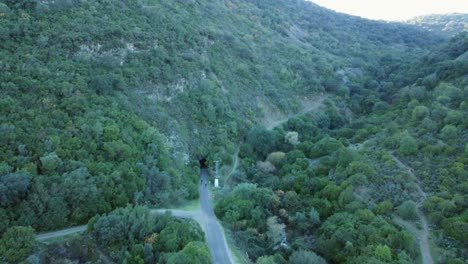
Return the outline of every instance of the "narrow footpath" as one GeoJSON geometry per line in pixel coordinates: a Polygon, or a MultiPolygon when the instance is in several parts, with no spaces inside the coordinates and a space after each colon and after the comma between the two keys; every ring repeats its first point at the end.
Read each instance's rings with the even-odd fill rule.
{"type": "Polygon", "coordinates": [[[234,160],[232,167],[228,174],[226,175],[225,184],[227,185],[231,183],[231,179],[232,175],[236,172],[239,162],[239,154],[240,148],[238,147],[233,156],[234,160]]]}
{"type": "MultiPolygon", "coordinates": [[[[427,197],[426,193],[422,190],[422,183],[418,177],[414,173],[413,169],[406,165],[392,153],[390,152],[391,157],[395,160],[399,168],[404,170],[415,180],[417,184],[416,186],[419,194],[421,198],[417,203],[417,214],[420,220],[421,224],[422,230],[419,231],[419,240],[420,248],[422,259],[422,264],[433,264],[434,262],[431,254],[429,242],[429,230],[428,223],[427,219],[421,209],[423,203],[427,197]]],[[[407,224],[413,225],[411,222],[407,224]]],[[[415,227],[414,230],[418,230],[415,227]]]]}

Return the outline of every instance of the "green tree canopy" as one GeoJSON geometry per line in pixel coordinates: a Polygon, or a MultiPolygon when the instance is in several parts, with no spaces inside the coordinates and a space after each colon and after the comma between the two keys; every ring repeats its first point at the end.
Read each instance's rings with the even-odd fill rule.
{"type": "Polygon", "coordinates": [[[35,241],[36,237],[35,233],[32,227],[16,226],[11,227],[5,232],[0,240],[0,259],[4,258],[3,259],[9,262],[18,262],[25,259],[32,251],[35,245],[35,241]]]}

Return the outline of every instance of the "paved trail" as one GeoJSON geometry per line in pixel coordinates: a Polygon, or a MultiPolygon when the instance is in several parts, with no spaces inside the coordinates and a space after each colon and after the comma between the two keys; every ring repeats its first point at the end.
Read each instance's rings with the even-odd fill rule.
{"type": "Polygon", "coordinates": [[[210,195],[207,185],[204,184],[208,182],[208,171],[204,168],[201,173],[202,184],[200,186],[200,198],[202,217],[202,222],[200,222],[205,232],[208,245],[210,249],[213,259],[213,263],[220,263],[225,264],[234,263],[234,262],[225,237],[224,232],[218,220],[215,215],[211,204],[210,195]]]}
{"type": "Polygon", "coordinates": [[[155,213],[163,213],[170,210],[174,216],[184,218],[190,218],[196,220],[201,226],[204,232],[213,259],[213,263],[227,264],[234,263],[232,256],[230,251],[222,228],[214,213],[211,203],[209,191],[208,172],[206,169],[201,169],[201,182],[199,185],[200,201],[201,209],[194,211],[190,211],[166,209],[156,209],[151,211],[155,213]]]}
{"type": "MultiPolygon", "coordinates": [[[[427,196],[425,192],[423,191],[422,187],[422,183],[418,177],[414,173],[413,169],[407,166],[392,153],[389,153],[395,161],[400,168],[407,171],[410,176],[416,181],[417,185],[416,185],[418,192],[421,197],[417,204],[417,214],[420,219],[422,228],[419,233],[419,239],[420,249],[422,257],[422,264],[433,264],[434,262],[431,255],[429,241],[429,231],[428,222],[426,218],[421,209],[422,203],[426,200],[427,196]]],[[[412,226],[412,223],[407,223],[412,226]]],[[[415,227],[413,230],[417,230],[415,227]]]]}
{"type": "MultiPolygon", "coordinates": [[[[208,245],[213,259],[213,263],[218,264],[218,263],[229,264],[234,263],[231,252],[230,251],[222,228],[214,213],[211,203],[209,189],[208,176],[208,172],[206,169],[202,169],[201,174],[201,181],[199,186],[201,209],[194,211],[190,211],[166,209],[154,209],[150,211],[153,213],[163,213],[170,210],[173,216],[181,218],[188,218],[196,220],[201,226],[205,234],[208,245]]],[[[56,231],[40,234],[35,238],[39,241],[41,241],[52,238],[60,237],[85,231],[87,226],[83,225],[56,231]]],[[[112,263],[112,261],[105,255],[100,252],[101,258],[105,263],[112,263]]]]}

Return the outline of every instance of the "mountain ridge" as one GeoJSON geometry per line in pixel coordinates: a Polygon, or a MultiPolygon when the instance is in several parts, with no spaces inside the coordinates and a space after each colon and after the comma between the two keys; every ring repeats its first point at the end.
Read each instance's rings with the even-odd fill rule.
{"type": "Polygon", "coordinates": [[[405,23],[418,26],[426,30],[440,34],[446,36],[451,37],[461,32],[468,32],[468,14],[464,13],[449,13],[447,14],[436,14],[421,16],[416,17],[409,20],[405,21],[405,23]]]}

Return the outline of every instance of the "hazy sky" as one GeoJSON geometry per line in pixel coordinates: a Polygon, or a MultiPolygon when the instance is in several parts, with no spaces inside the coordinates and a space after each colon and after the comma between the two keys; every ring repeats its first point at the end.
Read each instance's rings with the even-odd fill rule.
{"type": "Polygon", "coordinates": [[[372,19],[395,20],[404,20],[421,15],[434,14],[451,13],[455,12],[462,13],[468,13],[468,0],[310,0],[313,2],[327,8],[340,12],[359,16],[372,19]]]}

